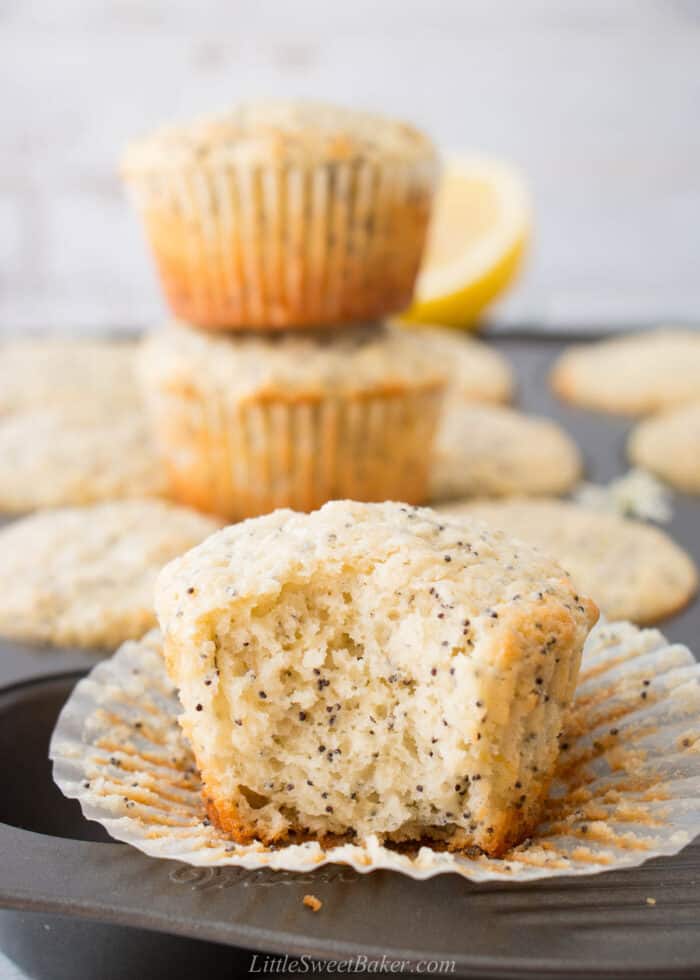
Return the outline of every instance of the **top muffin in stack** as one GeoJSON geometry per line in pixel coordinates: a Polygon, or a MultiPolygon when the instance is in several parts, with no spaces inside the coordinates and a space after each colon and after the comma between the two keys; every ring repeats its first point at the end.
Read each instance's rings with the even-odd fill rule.
{"type": "Polygon", "coordinates": [[[143,373],[155,434],[175,498],[234,520],[268,511],[272,505],[311,509],[332,497],[423,502],[427,493],[427,468],[445,379],[418,338],[376,321],[409,305],[426,235],[438,165],[431,142],[410,126],[369,114],[312,104],[277,103],[242,107],[221,116],[161,130],[127,149],[123,174],[133,187],[169,305],[180,323],[144,351],[143,373]],[[189,357],[187,332],[196,343],[197,357],[189,357]]]}
{"type": "Polygon", "coordinates": [[[165,128],[128,148],[122,169],[134,189],[168,301],[176,316],[206,329],[321,327],[375,319],[404,309],[410,301],[426,234],[437,167],[431,142],[412,127],[371,114],[312,104],[274,103],[247,106],[184,126],[165,128]]]}

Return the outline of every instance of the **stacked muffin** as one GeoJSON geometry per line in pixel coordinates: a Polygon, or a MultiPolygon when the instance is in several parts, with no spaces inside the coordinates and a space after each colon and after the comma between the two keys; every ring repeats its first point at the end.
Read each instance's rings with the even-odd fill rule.
{"type": "Polygon", "coordinates": [[[123,169],[143,218],[167,300],[178,321],[146,338],[140,365],[156,439],[174,498],[235,521],[283,506],[310,511],[332,498],[425,500],[431,449],[445,379],[417,333],[383,324],[380,319],[405,307],[410,299],[425,239],[437,169],[435,153],[429,141],[412,127],[368,114],[309,104],[267,104],[240,108],[220,117],[164,130],[128,148],[123,169]]]}

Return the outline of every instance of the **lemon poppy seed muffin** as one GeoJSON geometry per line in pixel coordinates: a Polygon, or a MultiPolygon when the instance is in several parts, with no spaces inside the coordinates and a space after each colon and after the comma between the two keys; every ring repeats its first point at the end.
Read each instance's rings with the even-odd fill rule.
{"type": "Polygon", "coordinates": [[[697,401],[655,415],[640,422],[631,432],[627,445],[629,459],[636,465],[647,469],[680,490],[692,494],[700,494],[700,386],[697,401]]]}
{"type": "Polygon", "coordinates": [[[504,406],[469,403],[452,396],[446,402],[436,441],[436,452],[431,478],[431,498],[436,501],[472,496],[507,497],[514,494],[532,495],[561,494],[571,489],[579,480],[582,469],[581,455],[574,441],[558,423],[546,417],[528,415],[504,406]]]}
{"type": "Polygon", "coordinates": [[[136,344],[127,340],[66,339],[51,335],[37,336],[25,338],[12,337],[0,345],[0,417],[19,412],[50,409],[96,411],[104,407],[111,411],[131,408],[138,399],[137,381],[134,368],[136,344]]]}
{"type": "Polygon", "coordinates": [[[687,604],[699,587],[699,572],[691,556],[667,534],[658,527],[614,513],[599,512],[566,500],[510,498],[499,501],[475,500],[446,504],[438,510],[447,520],[481,520],[515,538],[524,540],[559,562],[571,577],[576,587],[593,597],[604,615],[613,620],[627,620],[647,625],[674,614],[687,604]]]}
{"type": "Polygon", "coordinates": [[[700,400],[700,331],[692,328],[662,327],[641,333],[614,336],[590,343],[577,344],[566,350],[555,363],[551,373],[551,386],[558,396],[578,406],[621,415],[649,414],[700,400]]]}
{"type": "Polygon", "coordinates": [[[135,386],[133,406],[125,407],[95,400],[35,409],[22,410],[3,416],[0,412],[0,512],[19,513],[45,508],[82,505],[102,501],[163,496],[166,490],[166,484],[143,410],[138,404],[138,391],[135,386]]]}
{"type": "Polygon", "coordinates": [[[169,305],[177,317],[205,328],[257,327],[266,329],[313,326],[374,319],[404,309],[410,301],[426,235],[437,168],[435,152],[429,140],[411,126],[368,113],[314,103],[274,102],[241,106],[221,115],[162,129],[129,147],[123,159],[123,175],[134,191],[169,305]]]}
{"type": "Polygon", "coordinates": [[[474,845],[495,856],[530,833],[536,824],[556,760],[563,717],[574,690],[583,643],[598,614],[593,603],[577,595],[560,567],[527,545],[514,542],[478,522],[451,524],[430,510],[389,502],[374,505],[338,500],[307,516],[283,510],[224,529],[162,570],[156,589],[156,610],[163,633],[166,662],[183,704],[181,721],[195,753],[211,818],[237,841],[281,842],[310,836],[349,835],[395,841],[432,839],[456,850],[474,845]]]}
{"type": "Polygon", "coordinates": [[[142,349],[141,371],[155,435],[173,495],[179,501],[233,520],[259,515],[281,506],[310,511],[330,499],[350,497],[362,500],[405,499],[414,504],[426,500],[430,451],[438,420],[444,380],[442,369],[428,356],[420,333],[382,325],[356,326],[336,332],[294,332],[271,335],[207,333],[176,323],[152,334],[142,349]]]}
{"type": "Polygon", "coordinates": [[[204,539],[221,525],[196,512],[158,500],[127,500],[42,511],[0,528],[0,577],[3,599],[0,609],[0,635],[32,643],[93,648],[114,649],[126,640],[139,638],[155,626],[153,591],[157,574],[164,564],[204,539]]]}

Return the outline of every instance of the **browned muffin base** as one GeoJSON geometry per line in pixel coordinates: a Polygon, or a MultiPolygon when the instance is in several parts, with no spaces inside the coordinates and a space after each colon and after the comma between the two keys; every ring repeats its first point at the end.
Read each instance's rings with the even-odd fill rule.
{"type": "MultiPolygon", "coordinates": [[[[424,845],[456,853],[476,850],[494,858],[502,857],[513,848],[533,835],[541,818],[542,805],[548,791],[548,785],[527,806],[520,809],[511,808],[504,814],[493,818],[482,827],[478,827],[472,834],[459,829],[449,833],[444,827],[433,826],[420,828],[420,836],[414,837],[397,834],[387,834],[384,843],[395,846],[400,850],[412,850],[424,845]]],[[[325,849],[354,841],[355,833],[350,827],[345,834],[318,835],[301,826],[293,827],[277,835],[263,834],[252,824],[245,821],[234,801],[223,799],[214,800],[205,790],[203,795],[208,816],[212,823],[238,844],[246,845],[259,841],[268,846],[279,846],[315,840],[325,849]]]]}

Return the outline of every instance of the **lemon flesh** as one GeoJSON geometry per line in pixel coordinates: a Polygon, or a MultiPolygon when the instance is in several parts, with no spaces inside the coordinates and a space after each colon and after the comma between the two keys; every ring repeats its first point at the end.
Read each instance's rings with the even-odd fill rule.
{"type": "Polygon", "coordinates": [[[485,308],[508,288],[517,276],[531,236],[532,219],[529,194],[520,173],[508,164],[485,157],[464,156],[447,161],[437,195],[425,254],[412,306],[403,316],[404,320],[415,323],[437,323],[465,327],[474,325],[485,308]]]}

